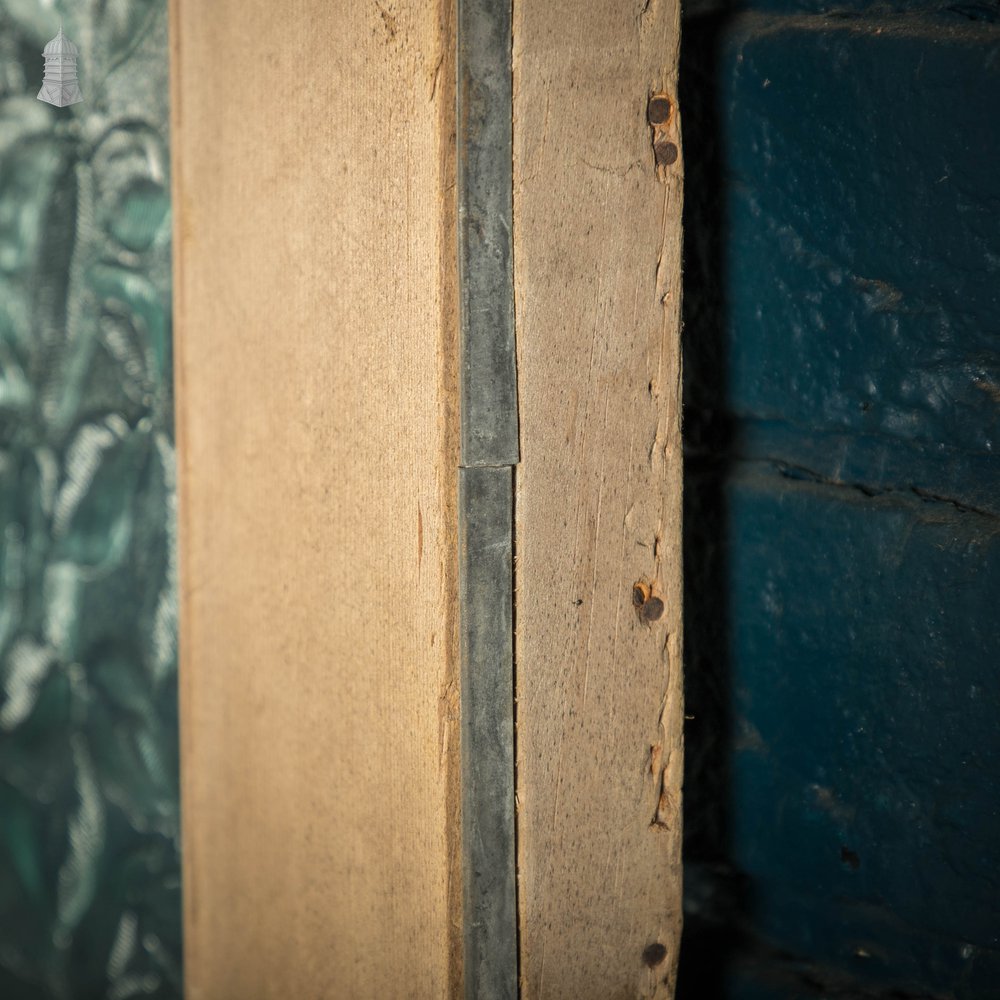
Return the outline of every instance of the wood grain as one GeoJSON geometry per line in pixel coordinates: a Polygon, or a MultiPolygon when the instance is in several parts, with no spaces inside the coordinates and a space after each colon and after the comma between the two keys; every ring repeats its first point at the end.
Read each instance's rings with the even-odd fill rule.
{"type": "Polygon", "coordinates": [[[456,468],[453,177],[454,44],[450,5],[328,4],[313,0],[264,4],[172,0],[172,37],[177,386],[181,497],[182,707],[186,996],[192,998],[436,997],[460,994],[461,894],[457,869],[456,468]]]}
{"type": "Polygon", "coordinates": [[[515,280],[522,461],[516,472],[516,647],[519,893],[523,1000],[672,997],[681,924],[680,793],[682,770],[681,560],[680,519],[681,479],[679,324],[681,205],[680,132],[675,98],[679,24],[676,0],[628,4],[607,0],[582,5],[514,3],[515,280]],[[672,111],[655,136],[646,119],[650,96],[667,94],[672,111]]]}

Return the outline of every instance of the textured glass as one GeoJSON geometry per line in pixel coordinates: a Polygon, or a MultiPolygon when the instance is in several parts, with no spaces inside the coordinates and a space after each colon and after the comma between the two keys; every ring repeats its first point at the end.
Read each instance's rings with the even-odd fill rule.
{"type": "Polygon", "coordinates": [[[0,0],[0,999],[178,997],[181,991],[176,655],[175,466],[172,427],[170,327],[170,249],[166,0],[107,0],[61,5],[49,0],[0,0]],[[60,27],[80,48],[78,68],[84,103],[59,109],[36,100],[43,73],[42,48],[60,27]]]}

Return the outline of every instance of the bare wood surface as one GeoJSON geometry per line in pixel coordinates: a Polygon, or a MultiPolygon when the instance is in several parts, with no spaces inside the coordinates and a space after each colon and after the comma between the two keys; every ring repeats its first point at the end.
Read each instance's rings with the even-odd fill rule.
{"type": "Polygon", "coordinates": [[[460,916],[455,595],[457,425],[455,380],[453,179],[454,42],[450,6],[424,5],[172,0],[172,39],[177,387],[181,498],[182,708],[186,995],[193,1000],[444,996],[460,994],[460,916]]]}
{"type": "Polygon", "coordinates": [[[680,932],[680,799],[682,743],[679,337],[681,198],[680,136],[675,96],[679,24],[676,0],[628,4],[607,0],[581,5],[514,2],[515,280],[522,461],[516,472],[516,644],[519,895],[523,1000],[672,997],[680,932]]]}

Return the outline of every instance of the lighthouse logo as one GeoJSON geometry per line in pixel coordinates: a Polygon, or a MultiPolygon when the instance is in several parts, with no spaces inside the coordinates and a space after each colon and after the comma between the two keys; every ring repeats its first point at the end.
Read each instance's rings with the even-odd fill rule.
{"type": "Polygon", "coordinates": [[[65,36],[60,24],[59,34],[45,45],[43,52],[44,64],[44,75],[42,87],[37,96],[39,100],[46,102],[58,107],[63,107],[81,102],[83,98],[79,86],[77,76],[77,60],[79,53],[78,47],[65,36]]]}

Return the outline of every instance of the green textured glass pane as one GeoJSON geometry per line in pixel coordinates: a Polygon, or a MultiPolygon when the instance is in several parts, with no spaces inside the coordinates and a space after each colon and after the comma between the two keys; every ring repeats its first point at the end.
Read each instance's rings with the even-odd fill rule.
{"type": "Polygon", "coordinates": [[[123,245],[133,250],[140,251],[148,248],[160,230],[169,210],[169,198],[160,186],[137,181],[120,201],[110,223],[111,232],[123,245]]]}
{"type": "Polygon", "coordinates": [[[170,233],[166,0],[129,0],[85,5],[36,0],[0,0],[0,999],[29,1000],[182,996],[176,654],[175,510],[170,347],[170,233]],[[43,71],[42,48],[61,22],[78,47],[83,103],[60,109],[36,100],[43,71]]]}

